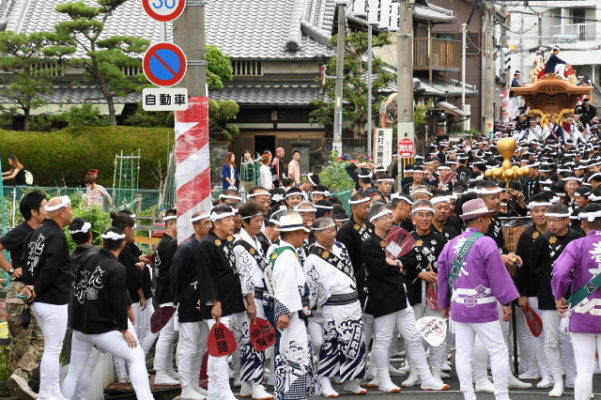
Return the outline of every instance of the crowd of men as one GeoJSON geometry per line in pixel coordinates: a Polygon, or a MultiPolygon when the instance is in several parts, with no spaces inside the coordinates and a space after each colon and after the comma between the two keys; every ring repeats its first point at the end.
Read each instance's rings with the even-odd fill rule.
{"type": "MultiPolygon", "coordinates": [[[[22,398],[57,399],[84,398],[100,353],[112,353],[119,381],[131,383],[138,399],[153,399],[144,357],[154,348],[154,385],[181,385],[181,399],[233,400],[238,395],[255,399],[305,399],[311,396],[339,397],[334,382],[347,392],[365,395],[369,387],[390,394],[401,390],[390,377],[404,376],[400,386],[418,386],[425,390],[445,390],[452,367],[448,357],[455,345],[454,365],[465,400],[476,399],[475,391],[493,392],[498,400],[508,400],[510,388],[529,388],[533,379],[538,388],[548,388],[552,397],[562,396],[565,388],[575,387],[575,399],[589,400],[596,353],[601,343],[601,320],[595,305],[601,301],[600,282],[594,279],[601,271],[601,142],[593,135],[585,142],[560,142],[554,137],[521,141],[513,162],[530,167],[527,176],[506,186],[484,179],[486,169],[498,167],[503,161],[494,144],[480,137],[434,143],[429,154],[407,168],[398,190],[385,168],[370,168],[349,163],[347,169],[358,185],[349,202],[350,215],[313,173],[299,187],[267,189],[258,186],[250,189],[245,200],[234,187],[224,191],[211,209],[196,212],[188,222],[195,233],[180,243],[177,239],[178,211],[169,209],[162,217],[166,228],[153,258],[143,254],[135,242],[135,215],[125,209],[111,214],[111,227],[102,234],[102,246],[93,246],[91,222],[74,217],[69,197],[46,199],[40,191],[30,192],[21,199],[20,209],[25,221],[0,239],[0,249],[10,251],[12,264],[0,256],[0,265],[12,275],[7,302],[12,337],[9,389],[22,398]],[[238,342],[238,351],[230,357],[207,355],[208,333],[218,321],[230,328],[238,342]],[[446,340],[439,347],[426,344],[414,322],[424,316],[442,317],[450,324],[446,340]],[[250,323],[258,317],[269,320],[278,330],[276,346],[258,351],[250,339],[250,323]],[[512,375],[509,355],[512,302],[516,302],[520,375],[512,375]],[[414,243],[409,252],[395,259],[388,235],[400,227],[408,232],[414,243]],[[148,325],[155,306],[178,308],[159,333],[152,333],[148,325]],[[532,219],[515,244],[505,240],[502,221],[532,219]],[[70,365],[65,380],[59,381],[59,358],[68,327],[71,333],[70,365]],[[542,317],[544,334],[533,336],[523,314],[530,309],[542,317]],[[390,362],[403,343],[406,365],[398,370],[390,362]],[[39,363],[41,387],[36,395],[28,384],[39,363]],[[69,250],[65,228],[77,247],[69,250]],[[201,385],[200,376],[207,373],[208,387],[201,385]],[[492,383],[486,373],[490,364],[492,383]]],[[[513,134],[499,131],[496,138],[513,134]]]]}

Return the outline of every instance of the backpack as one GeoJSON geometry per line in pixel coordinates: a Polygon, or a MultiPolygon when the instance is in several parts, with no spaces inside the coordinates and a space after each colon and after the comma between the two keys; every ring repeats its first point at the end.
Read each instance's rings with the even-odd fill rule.
{"type": "Polygon", "coordinates": [[[34,179],[32,173],[28,170],[24,170],[25,178],[25,183],[28,185],[33,185],[34,179]]]}

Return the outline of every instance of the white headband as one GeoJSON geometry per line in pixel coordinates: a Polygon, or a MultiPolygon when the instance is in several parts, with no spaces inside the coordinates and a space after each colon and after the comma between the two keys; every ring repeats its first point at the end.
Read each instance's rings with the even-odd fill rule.
{"type": "Polygon", "coordinates": [[[295,192],[297,191],[291,193],[287,193],[285,197],[288,198],[294,196],[299,196],[303,197],[303,193],[301,192],[295,192]]]}
{"type": "Polygon", "coordinates": [[[313,208],[304,208],[302,209],[298,207],[300,206],[296,206],[294,209],[294,211],[301,213],[304,213],[317,212],[317,209],[312,207],[313,208]]]}
{"type": "Polygon", "coordinates": [[[333,206],[321,205],[317,204],[316,203],[315,208],[319,209],[332,210],[333,210],[334,207],[333,206]]]}
{"type": "Polygon", "coordinates": [[[600,218],[601,218],[601,211],[597,211],[595,212],[583,213],[579,213],[578,216],[581,220],[583,219],[587,219],[589,223],[590,222],[593,222],[595,219],[600,218]]]}
{"type": "Polygon", "coordinates": [[[406,196],[402,194],[398,193],[394,193],[393,195],[392,193],[391,199],[397,199],[405,201],[411,205],[412,205],[415,203],[412,201],[406,196]]]}
{"type": "Polygon", "coordinates": [[[588,178],[589,183],[593,178],[595,178],[601,176],[601,172],[597,172],[593,174],[588,178]]]}
{"type": "Polygon", "coordinates": [[[392,211],[388,209],[386,209],[375,215],[369,219],[369,222],[372,222],[381,217],[392,214],[392,211]]]}
{"type": "Polygon", "coordinates": [[[261,216],[262,218],[263,214],[261,213],[257,213],[257,214],[249,216],[241,217],[242,220],[250,220],[256,217],[260,217],[261,216]]]}
{"type": "Polygon", "coordinates": [[[550,202],[545,202],[533,201],[529,203],[528,203],[527,207],[528,209],[532,209],[536,207],[549,207],[553,204],[550,202]]]}
{"type": "Polygon", "coordinates": [[[376,181],[377,183],[388,182],[394,183],[395,181],[394,179],[390,178],[380,178],[382,179],[377,179],[376,181]]]}
{"type": "Polygon", "coordinates": [[[235,216],[235,212],[231,211],[232,212],[227,212],[219,214],[217,214],[213,212],[210,215],[211,221],[213,222],[230,217],[235,216]]]}
{"type": "Polygon", "coordinates": [[[268,222],[274,225],[280,225],[280,224],[279,220],[273,219],[269,219],[268,222]]]}
{"type": "Polygon", "coordinates": [[[44,207],[47,212],[51,212],[59,210],[59,209],[68,207],[71,203],[70,197],[66,196],[62,196],[58,198],[61,200],[61,203],[54,206],[50,206],[46,205],[44,207]]]}
{"type": "Polygon", "coordinates": [[[175,215],[169,215],[171,216],[167,216],[163,217],[163,222],[168,222],[166,221],[177,219],[177,216],[175,215]]]}
{"type": "Polygon", "coordinates": [[[249,199],[255,197],[264,195],[269,196],[270,196],[270,193],[268,192],[255,192],[257,193],[249,194],[247,195],[247,199],[249,199]]]}
{"type": "Polygon", "coordinates": [[[565,218],[569,218],[571,214],[569,213],[545,213],[545,216],[548,217],[565,218]]]}
{"type": "Polygon", "coordinates": [[[337,226],[334,224],[328,226],[320,228],[311,228],[312,231],[324,231],[333,228],[334,228],[337,226]]]}
{"type": "Polygon", "coordinates": [[[237,200],[242,201],[242,198],[239,196],[232,195],[228,195],[220,194],[219,198],[222,199],[226,199],[237,200]]]}
{"type": "Polygon", "coordinates": [[[424,193],[429,195],[432,196],[432,193],[429,191],[425,189],[420,189],[413,191],[413,194],[420,193],[424,193]]]}
{"type": "Polygon", "coordinates": [[[126,235],[124,234],[118,234],[112,231],[110,231],[100,236],[104,239],[116,241],[120,240],[125,239],[126,235]]]}
{"type": "Polygon", "coordinates": [[[330,192],[328,191],[313,191],[312,190],[311,195],[317,194],[319,195],[330,196],[330,192]]]}
{"type": "Polygon", "coordinates": [[[433,205],[443,202],[448,202],[449,204],[451,199],[450,196],[437,196],[439,197],[435,197],[430,200],[430,203],[433,205]]]}
{"type": "Polygon", "coordinates": [[[578,178],[574,176],[569,176],[562,179],[565,180],[574,180],[580,182],[583,180],[580,178],[578,178]]]}
{"type": "Polygon", "coordinates": [[[345,222],[349,220],[349,218],[335,218],[334,221],[339,222],[345,222]]]}
{"type": "Polygon", "coordinates": [[[77,230],[69,231],[71,235],[79,233],[88,233],[90,229],[92,226],[90,222],[85,222],[81,228],[77,230]]]}
{"type": "Polygon", "coordinates": [[[479,195],[490,195],[497,194],[503,192],[503,189],[497,187],[497,188],[491,190],[485,189],[487,188],[479,189],[475,189],[474,192],[475,193],[479,195]]]}
{"type": "Polygon", "coordinates": [[[597,196],[593,194],[590,194],[589,197],[590,200],[594,202],[597,201],[601,201],[601,196],[597,196]]]}
{"type": "Polygon", "coordinates": [[[371,199],[368,197],[365,198],[356,200],[349,200],[348,204],[349,203],[351,205],[355,205],[367,202],[369,202],[371,199]]]}
{"type": "Polygon", "coordinates": [[[190,222],[194,223],[195,222],[205,219],[210,218],[210,214],[208,213],[204,214],[202,214],[197,216],[190,219],[190,222]]]}
{"type": "Polygon", "coordinates": [[[425,211],[435,213],[435,210],[433,208],[427,207],[418,207],[412,210],[412,214],[414,214],[420,211],[425,211]]]}

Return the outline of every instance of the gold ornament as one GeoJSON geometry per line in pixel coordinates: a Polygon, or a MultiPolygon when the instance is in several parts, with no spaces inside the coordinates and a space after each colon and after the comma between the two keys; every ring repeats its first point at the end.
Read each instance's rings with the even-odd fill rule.
{"type": "Polygon", "coordinates": [[[503,138],[499,140],[497,144],[497,148],[499,152],[502,156],[504,160],[510,160],[514,153],[517,145],[515,140],[511,138],[503,138]]]}

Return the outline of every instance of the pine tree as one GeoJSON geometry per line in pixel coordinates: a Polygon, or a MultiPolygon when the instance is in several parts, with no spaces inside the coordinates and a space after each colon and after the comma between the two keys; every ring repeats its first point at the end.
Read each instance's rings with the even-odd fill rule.
{"type": "MultiPolygon", "coordinates": [[[[354,138],[365,137],[367,120],[367,67],[366,54],[368,47],[367,32],[354,32],[346,37],[345,44],[343,101],[344,99],[343,121],[348,121],[354,138]]],[[[385,62],[374,56],[372,66],[372,95],[372,115],[377,117],[380,102],[385,98],[377,92],[389,85],[394,79],[394,74],[385,70],[385,62]]],[[[334,119],[335,79],[328,79],[325,88],[325,98],[312,103],[319,107],[311,113],[311,122],[323,124],[325,126],[332,126],[334,119]]],[[[373,48],[390,44],[386,33],[373,36],[373,48]]],[[[336,57],[332,57],[329,61],[327,67],[327,76],[336,76],[336,57]]],[[[337,38],[333,37],[331,44],[335,48],[337,38]]]]}
{"type": "Polygon", "coordinates": [[[116,125],[115,97],[122,96],[141,90],[145,83],[143,76],[129,77],[125,74],[124,69],[141,68],[141,56],[150,44],[148,40],[136,37],[119,35],[101,38],[107,21],[113,12],[128,0],[97,0],[98,6],[92,6],[80,1],[57,6],[55,11],[68,15],[70,20],[58,23],[56,27],[57,33],[72,40],[72,51],[83,50],[83,56],[68,60],[70,64],[84,69],[86,81],[95,83],[106,101],[111,125],[116,125]]]}
{"type": "Polygon", "coordinates": [[[30,33],[32,34],[8,32],[0,32],[0,68],[9,71],[2,79],[3,86],[2,95],[12,101],[13,105],[3,109],[12,114],[18,111],[24,115],[24,128],[28,131],[30,122],[32,110],[47,104],[46,96],[52,92],[52,77],[60,71],[60,58],[70,50],[63,46],[64,43],[57,34],[48,32],[30,33]]]}

